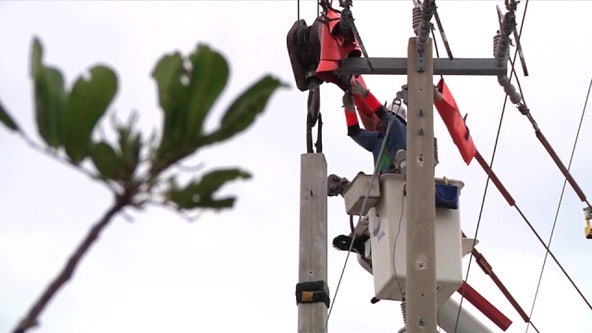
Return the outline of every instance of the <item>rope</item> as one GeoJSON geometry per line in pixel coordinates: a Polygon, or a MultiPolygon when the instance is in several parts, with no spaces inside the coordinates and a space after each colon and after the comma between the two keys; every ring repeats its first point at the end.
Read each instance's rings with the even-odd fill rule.
{"type": "MultiPolygon", "coordinates": [[[[570,158],[568,165],[568,170],[570,170],[573,160],[580,133],[588,102],[592,85],[592,78],[591,78],[585,100],[580,121],[574,142],[571,153],[570,158]]],[[[565,179],[562,188],[558,204],[555,215],[553,224],[547,245],[550,247],[553,238],[560,209],[562,203],[565,190],[567,183],[567,179],[565,179]]],[[[545,254],[538,281],[529,317],[532,317],[540,289],[541,284],[543,275],[548,257],[548,253],[545,254]]],[[[525,332],[528,333],[528,325],[525,332]]]]}
{"type": "MultiPolygon", "coordinates": [[[[380,152],[375,162],[375,166],[374,171],[370,180],[370,183],[361,206],[357,226],[361,222],[362,218],[362,212],[365,210],[370,193],[370,191],[379,172],[380,161],[386,145],[390,131],[394,118],[390,118],[381,147],[380,152]]],[[[342,268],[338,282],[332,302],[328,312],[324,330],[327,331],[328,322],[332,312],[344,274],[349,258],[353,248],[354,242],[356,235],[353,231],[350,244],[347,253],[344,264],[342,268]]]]}

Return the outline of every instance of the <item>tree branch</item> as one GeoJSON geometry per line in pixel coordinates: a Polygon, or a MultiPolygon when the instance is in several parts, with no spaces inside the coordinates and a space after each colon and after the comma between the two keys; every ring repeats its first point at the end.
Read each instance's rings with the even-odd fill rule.
{"type": "Polygon", "coordinates": [[[38,318],[49,302],[62,287],[69,281],[82,258],[98,238],[103,229],[109,224],[114,216],[130,203],[130,195],[124,195],[122,196],[117,196],[115,203],[93,227],[89,231],[85,238],[72,255],[62,270],[58,275],[48,286],[31,308],[27,314],[13,331],[13,333],[23,333],[34,326],[38,325],[38,318]]]}

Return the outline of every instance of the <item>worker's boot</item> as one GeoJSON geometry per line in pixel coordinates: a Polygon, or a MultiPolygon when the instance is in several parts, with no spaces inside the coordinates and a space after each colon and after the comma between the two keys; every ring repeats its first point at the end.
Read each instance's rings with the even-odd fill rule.
{"type": "Polygon", "coordinates": [[[351,246],[351,251],[365,256],[365,242],[369,239],[369,235],[365,234],[355,238],[353,241],[353,245],[351,244],[352,240],[351,236],[343,235],[339,235],[333,239],[333,245],[336,249],[344,251],[348,251],[351,246]]]}

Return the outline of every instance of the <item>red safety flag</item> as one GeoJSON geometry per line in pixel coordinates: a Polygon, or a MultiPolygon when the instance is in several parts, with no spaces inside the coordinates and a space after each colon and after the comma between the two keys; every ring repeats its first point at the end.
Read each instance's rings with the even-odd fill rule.
{"type": "Polygon", "coordinates": [[[460,114],[459,109],[449,89],[442,78],[438,83],[437,87],[443,98],[439,100],[434,99],[434,103],[450,134],[454,142],[458,148],[466,164],[469,165],[475,155],[477,150],[471,137],[469,130],[460,114]]]}

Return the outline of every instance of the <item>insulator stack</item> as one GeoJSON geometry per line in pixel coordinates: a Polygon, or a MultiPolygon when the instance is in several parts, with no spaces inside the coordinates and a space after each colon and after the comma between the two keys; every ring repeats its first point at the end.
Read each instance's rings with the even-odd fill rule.
{"type": "Polygon", "coordinates": [[[407,322],[407,316],[406,301],[407,300],[403,299],[400,304],[404,324],[408,323],[407,322]]]}
{"type": "Polygon", "coordinates": [[[412,13],[412,28],[416,35],[419,34],[419,28],[423,20],[421,7],[418,4],[413,8],[412,13]]]}
{"type": "Polygon", "coordinates": [[[434,163],[435,165],[439,164],[438,147],[437,140],[438,139],[434,137],[434,163]]]}
{"type": "Polygon", "coordinates": [[[521,100],[521,96],[514,86],[509,82],[509,78],[505,75],[503,75],[498,76],[498,81],[501,86],[503,86],[505,92],[509,97],[512,103],[515,104],[519,104],[521,100]]]}
{"type": "Polygon", "coordinates": [[[498,63],[502,63],[506,62],[509,58],[509,38],[499,33],[494,36],[494,56],[498,61],[498,63]]]}
{"type": "Polygon", "coordinates": [[[507,36],[509,36],[513,31],[516,24],[515,15],[511,12],[507,12],[503,17],[502,24],[503,34],[507,36]]]}
{"type": "Polygon", "coordinates": [[[350,9],[348,8],[344,8],[341,13],[341,18],[339,24],[340,30],[343,35],[346,36],[351,34],[351,30],[352,14],[350,9]]]}
{"type": "Polygon", "coordinates": [[[426,1],[422,4],[414,0],[415,5],[412,11],[412,26],[415,33],[418,37],[418,43],[423,46],[428,40],[431,29],[430,21],[435,11],[436,6],[434,2],[426,1]]]}
{"type": "Polygon", "coordinates": [[[435,1],[433,1],[425,0],[423,4],[422,13],[422,18],[425,22],[429,22],[433,16],[436,8],[435,1]]]}
{"type": "Polygon", "coordinates": [[[499,30],[493,38],[493,56],[496,57],[498,46],[499,43],[502,37],[501,32],[500,34],[499,30]]]}

